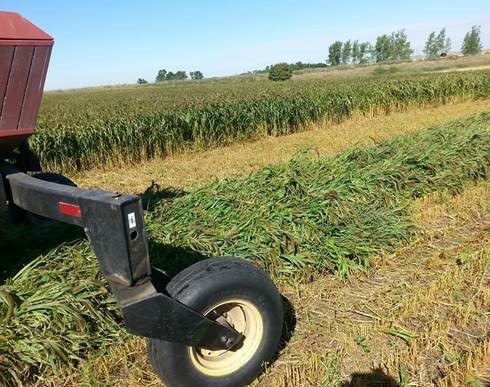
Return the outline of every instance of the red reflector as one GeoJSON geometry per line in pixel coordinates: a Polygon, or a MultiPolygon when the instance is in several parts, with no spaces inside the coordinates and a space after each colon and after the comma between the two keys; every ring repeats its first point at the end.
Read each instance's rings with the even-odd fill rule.
{"type": "Polygon", "coordinates": [[[62,202],[59,202],[59,211],[64,214],[71,216],[77,217],[81,217],[81,210],[79,206],[66,203],[62,202]]]}

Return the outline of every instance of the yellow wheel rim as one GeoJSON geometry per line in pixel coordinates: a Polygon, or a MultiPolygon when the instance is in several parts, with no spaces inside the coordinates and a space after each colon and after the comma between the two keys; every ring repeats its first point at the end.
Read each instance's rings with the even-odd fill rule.
{"type": "Polygon", "coordinates": [[[200,372],[209,376],[224,376],[232,373],[244,366],[253,356],[256,352],[262,339],[263,333],[263,322],[261,314],[253,304],[247,301],[238,299],[233,299],[213,306],[203,313],[205,316],[225,325],[229,325],[244,336],[242,343],[236,349],[215,351],[194,347],[189,347],[189,353],[192,363],[200,372]]]}

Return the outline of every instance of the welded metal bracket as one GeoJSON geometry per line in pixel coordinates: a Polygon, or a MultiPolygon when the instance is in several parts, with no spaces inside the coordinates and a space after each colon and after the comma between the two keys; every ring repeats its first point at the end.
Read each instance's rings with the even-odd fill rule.
{"type": "Polygon", "coordinates": [[[168,295],[157,291],[151,280],[151,269],[146,238],[141,200],[138,196],[122,195],[100,190],[89,190],[43,181],[32,177],[18,170],[12,164],[0,163],[0,172],[5,197],[10,199],[12,203],[26,211],[48,218],[83,227],[98,260],[102,272],[107,279],[121,309],[128,331],[136,335],[153,338],[216,350],[231,348],[244,337],[231,328],[207,318],[198,312],[173,299],[168,295]]]}

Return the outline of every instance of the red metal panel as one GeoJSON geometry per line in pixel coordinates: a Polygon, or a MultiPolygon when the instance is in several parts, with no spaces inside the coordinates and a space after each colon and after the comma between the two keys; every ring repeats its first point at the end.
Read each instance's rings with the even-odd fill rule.
{"type": "Polygon", "coordinates": [[[36,131],[33,129],[17,129],[13,130],[5,130],[1,132],[0,131],[0,136],[5,136],[10,137],[14,136],[29,135],[34,133],[36,131]]]}
{"type": "Polygon", "coordinates": [[[52,41],[53,38],[21,16],[20,14],[11,12],[0,12],[0,40],[10,39],[11,40],[45,40],[52,41]]]}
{"type": "Polygon", "coordinates": [[[0,46],[0,118],[2,110],[4,98],[6,92],[8,80],[10,74],[10,70],[13,58],[14,51],[14,47],[0,46]]]}
{"type": "Polygon", "coordinates": [[[30,46],[51,46],[53,45],[53,41],[43,40],[0,40],[0,46],[21,46],[25,45],[30,46]]]}
{"type": "Polygon", "coordinates": [[[41,100],[43,88],[53,41],[52,37],[47,34],[18,14],[9,12],[0,12],[0,154],[11,151],[22,143],[30,135],[34,132],[35,123],[41,100]]]}
{"type": "Polygon", "coordinates": [[[34,129],[35,124],[42,97],[43,89],[48,66],[51,49],[51,46],[39,46],[34,48],[34,53],[30,69],[29,79],[28,80],[22,107],[20,118],[18,124],[18,129],[34,129]]]}
{"type": "Polygon", "coordinates": [[[34,47],[30,46],[17,46],[15,50],[5,95],[3,103],[2,112],[0,119],[0,131],[17,129],[24,97],[26,87],[32,59],[34,51],[34,47]]]}

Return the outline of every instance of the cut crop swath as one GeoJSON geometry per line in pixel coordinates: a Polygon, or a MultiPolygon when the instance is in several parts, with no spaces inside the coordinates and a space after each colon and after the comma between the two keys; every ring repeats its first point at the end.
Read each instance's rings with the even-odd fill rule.
{"type": "Polygon", "coordinates": [[[149,231],[151,238],[167,245],[177,246],[209,255],[235,255],[256,261],[276,276],[293,275],[304,277],[316,272],[330,271],[346,275],[351,268],[365,268],[369,256],[385,251],[389,251],[408,240],[412,236],[410,200],[440,189],[446,189],[456,192],[470,179],[486,178],[490,161],[490,114],[486,113],[436,129],[428,129],[365,149],[353,149],[336,156],[317,159],[307,155],[300,156],[285,164],[264,169],[244,179],[225,180],[205,187],[168,203],[163,202],[150,214],[149,231]]]}

